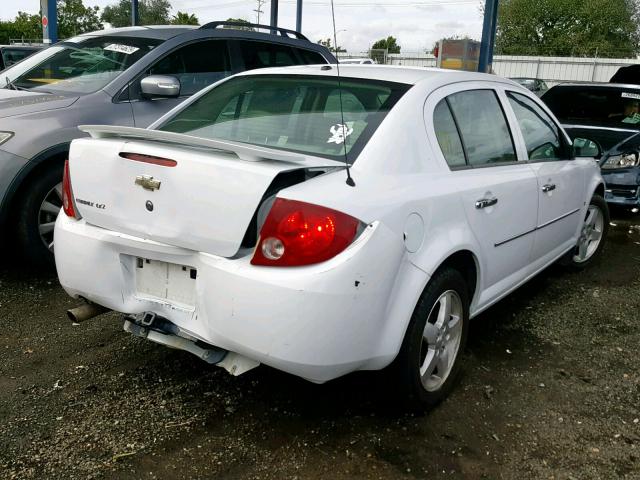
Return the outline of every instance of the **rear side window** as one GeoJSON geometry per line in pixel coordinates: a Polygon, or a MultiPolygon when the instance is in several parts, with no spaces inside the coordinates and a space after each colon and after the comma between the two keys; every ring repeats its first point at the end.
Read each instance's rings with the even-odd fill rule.
{"type": "Polygon", "coordinates": [[[285,45],[271,43],[251,41],[238,41],[240,52],[247,70],[262,68],[296,65],[300,63],[296,58],[293,48],[285,45]]]}
{"type": "Polygon", "coordinates": [[[472,90],[457,93],[450,95],[447,100],[461,137],[467,164],[471,166],[479,166],[516,161],[515,150],[509,127],[495,92],[491,90],[472,90]]]}
{"type": "Polygon", "coordinates": [[[320,156],[343,162],[345,153],[348,162],[352,163],[390,110],[408,89],[408,85],[379,81],[345,78],[341,78],[340,90],[335,79],[322,76],[249,75],[233,78],[211,90],[179,112],[158,129],[187,134],[199,137],[233,141],[320,156]],[[342,112],[339,106],[342,97],[342,112]]]}
{"type": "Polygon", "coordinates": [[[450,167],[458,167],[466,165],[463,147],[452,115],[446,100],[442,100],[436,107],[434,113],[434,127],[437,139],[441,150],[447,162],[450,167]]]}
{"type": "Polygon", "coordinates": [[[297,49],[297,50],[305,64],[326,64],[327,60],[320,54],[316,52],[311,51],[302,49],[297,49]]]}
{"type": "Polygon", "coordinates": [[[176,50],[156,63],[150,70],[151,74],[176,76],[180,81],[181,85],[181,95],[190,95],[228,75],[230,71],[227,43],[225,40],[208,40],[190,44],[176,50]]]}
{"type": "Polygon", "coordinates": [[[530,99],[523,95],[508,91],[507,95],[512,108],[518,120],[519,126],[524,138],[527,149],[528,156],[530,160],[555,160],[565,158],[563,150],[563,146],[558,128],[551,118],[537,105],[530,99]]]}

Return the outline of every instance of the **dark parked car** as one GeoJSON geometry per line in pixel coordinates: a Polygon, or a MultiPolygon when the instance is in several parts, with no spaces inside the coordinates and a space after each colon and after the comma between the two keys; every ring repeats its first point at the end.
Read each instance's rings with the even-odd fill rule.
{"type": "Polygon", "coordinates": [[[0,70],[3,70],[44,48],[44,46],[32,45],[0,45],[0,70]]]}
{"type": "Polygon", "coordinates": [[[612,77],[610,80],[611,83],[628,84],[640,84],[640,65],[633,64],[628,66],[620,67],[618,70],[612,77]]]}
{"type": "Polygon", "coordinates": [[[588,138],[596,142],[601,154],[600,163],[603,177],[607,186],[605,198],[610,204],[635,208],[640,207],[640,85],[620,84],[610,84],[563,84],[552,87],[542,98],[559,120],[572,138],[588,138]]]}
{"type": "Polygon", "coordinates": [[[238,72],[265,67],[336,63],[335,57],[324,47],[311,42],[298,32],[259,25],[245,25],[228,22],[214,22],[198,28],[183,26],[149,27],[128,27],[84,34],[59,43],[37,53],[1,73],[0,90],[0,232],[15,232],[20,245],[32,263],[52,262],[53,232],[55,221],[62,205],[61,185],[63,167],[71,140],[86,135],[76,128],[84,124],[109,124],[125,126],[146,127],[190,96],[203,88],[238,72]]]}
{"type": "Polygon", "coordinates": [[[548,89],[547,84],[543,80],[535,78],[519,77],[514,78],[510,79],[513,80],[537,95],[540,96],[545,93],[548,89]]]}

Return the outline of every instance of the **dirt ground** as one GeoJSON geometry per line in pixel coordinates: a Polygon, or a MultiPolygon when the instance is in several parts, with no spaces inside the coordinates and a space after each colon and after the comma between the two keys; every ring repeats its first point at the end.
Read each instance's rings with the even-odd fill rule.
{"type": "Polygon", "coordinates": [[[473,321],[460,385],[444,403],[422,417],[403,413],[395,407],[393,395],[375,372],[357,373],[324,385],[314,385],[263,366],[237,378],[188,354],[170,350],[123,333],[120,320],[114,313],[73,327],[64,312],[75,304],[63,291],[52,274],[23,271],[21,266],[5,258],[0,264],[0,479],[45,479],[106,478],[175,479],[344,479],[349,478],[640,479],[640,216],[616,218],[604,254],[595,265],[578,275],[554,266],[473,321]]]}

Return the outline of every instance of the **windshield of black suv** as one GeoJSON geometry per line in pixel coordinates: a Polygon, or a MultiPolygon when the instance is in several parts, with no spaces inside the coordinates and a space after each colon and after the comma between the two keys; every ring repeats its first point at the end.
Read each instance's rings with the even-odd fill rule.
{"type": "Polygon", "coordinates": [[[549,90],[542,98],[559,120],[566,125],[586,125],[628,129],[640,129],[640,89],[613,87],[592,87],[586,85],[582,86],[560,86],[549,90]]]}
{"type": "Polygon", "coordinates": [[[408,89],[409,85],[373,80],[342,78],[339,90],[337,78],[324,76],[278,75],[252,75],[234,78],[209,91],[165,122],[159,129],[205,138],[235,141],[277,149],[298,152],[343,161],[346,148],[348,162],[352,163],[390,110],[408,89]]]}
{"type": "Polygon", "coordinates": [[[74,38],[46,49],[27,58],[22,62],[0,73],[0,87],[49,92],[59,94],[83,94],[95,92],[105,86],[147,53],[162,42],[161,40],[131,37],[101,36],[83,36],[74,38]]]}

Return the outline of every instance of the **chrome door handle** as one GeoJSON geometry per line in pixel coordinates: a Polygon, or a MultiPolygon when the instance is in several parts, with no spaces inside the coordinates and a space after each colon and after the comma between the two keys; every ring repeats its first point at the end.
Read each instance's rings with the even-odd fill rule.
{"type": "Polygon", "coordinates": [[[483,209],[497,204],[498,203],[498,199],[494,197],[490,198],[484,198],[476,201],[475,206],[476,209],[483,209]]]}
{"type": "Polygon", "coordinates": [[[546,193],[552,191],[556,189],[556,185],[554,184],[546,184],[542,187],[542,191],[546,193]]]}

